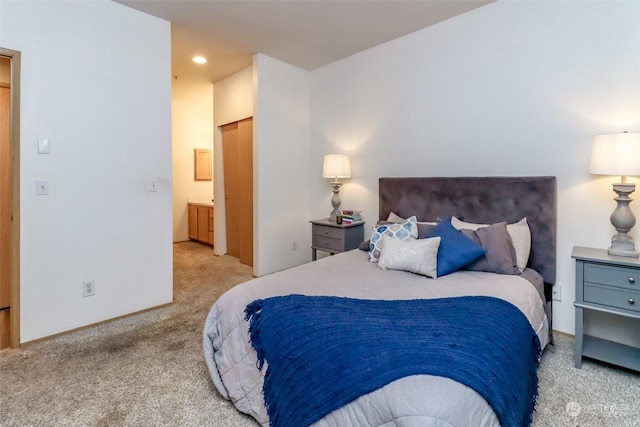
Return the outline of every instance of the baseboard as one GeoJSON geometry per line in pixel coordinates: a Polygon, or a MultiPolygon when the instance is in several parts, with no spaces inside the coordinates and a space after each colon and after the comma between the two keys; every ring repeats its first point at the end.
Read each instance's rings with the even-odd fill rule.
{"type": "Polygon", "coordinates": [[[44,337],[29,341],[20,343],[20,347],[31,345],[65,335],[90,328],[108,323],[133,316],[152,311],[170,306],[174,304],[174,302],[170,302],[162,305],[152,307],[142,310],[119,316],[98,322],[83,326],[58,333],[44,337]]]}
{"type": "Polygon", "coordinates": [[[552,330],[552,333],[555,335],[560,335],[571,338],[575,338],[575,335],[570,334],[565,332],[554,330],[552,330]]]}

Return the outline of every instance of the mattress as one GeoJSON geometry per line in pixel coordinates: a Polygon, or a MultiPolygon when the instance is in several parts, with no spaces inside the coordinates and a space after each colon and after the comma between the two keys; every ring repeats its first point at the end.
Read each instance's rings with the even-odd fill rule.
{"type": "MultiPolygon", "coordinates": [[[[288,294],[344,296],[352,298],[394,300],[484,295],[502,299],[516,306],[526,317],[539,339],[542,349],[548,344],[549,324],[544,308],[541,276],[529,268],[521,275],[504,275],[484,272],[462,271],[434,279],[402,271],[380,270],[376,264],[368,262],[366,252],[354,250],[252,280],[237,286],[223,294],[212,307],[205,322],[203,345],[206,362],[213,382],[218,392],[239,410],[252,416],[262,425],[270,425],[262,394],[262,387],[265,368],[258,370],[256,355],[249,341],[248,323],[245,319],[245,307],[256,299],[288,294]]],[[[427,375],[414,375],[394,381],[375,391],[362,396],[329,414],[313,425],[334,426],[356,425],[360,426],[499,425],[496,415],[484,399],[471,388],[447,378],[427,375]]]]}

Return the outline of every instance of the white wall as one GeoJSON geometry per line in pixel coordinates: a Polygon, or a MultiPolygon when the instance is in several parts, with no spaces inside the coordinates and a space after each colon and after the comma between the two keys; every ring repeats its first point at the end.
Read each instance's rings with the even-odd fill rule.
{"type": "Polygon", "coordinates": [[[254,57],[254,73],[257,81],[255,98],[254,141],[254,154],[257,161],[254,168],[254,189],[257,220],[254,232],[256,246],[255,250],[257,263],[254,267],[255,274],[259,276],[300,264],[310,260],[311,228],[307,221],[311,219],[309,207],[311,202],[309,189],[310,127],[310,72],[260,54],[254,57]]]}
{"type": "MultiPolygon", "coordinates": [[[[253,65],[219,82],[214,85],[215,137],[215,200],[224,200],[224,178],[222,156],[222,140],[219,126],[249,117],[254,117],[254,256],[254,275],[259,276],[300,264],[310,260],[310,228],[307,222],[309,215],[309,177],[308,173],[310,129],[310,76],[309,72],[260,54],[254,56],[253,65]]],[[[226,254],[226,239],[224,203],[216,203],[215,208],[215,254],[226,254]]]]}
{"type": "Polygon", "coordinates": [[[202,148],[213,149],[213,86],[210,82],[187,80],[180,77],[173,80],[172,89],[172,146],[173,192],[173,242],[188,240],[188,212],[187,201],[204,202],[210,202],[213,197],[213,181],[194,181],[194,148],[202,148]]]}
{"type": "MultiPolygon", "coordinates": [[[[563,301],[554,304],[554,329],[574,333],[574,263],[570,256],[573,245],[607,248],[613,231],[608,219],[615,206],[611,184],[615,178],[590,176],[587,172],[591,144],[594,134],[640,129],[640,2],[520,2],[500,1],[313,71],[310,193],[318,197],[311,205],[312,217],[325,216],[331,195],[321,174],[322,155],[332,152],[348,153],[352,156],[353,177],[341,190],[343,205],[363,209],[368,224],[374,223],[378,214],[377,179],[382,176],[556,175],[558,179],[558,227],[557,282],[564,285],[563,301]]],[[[640,212],[640,201],[631,205],[637,217],[640,212]]],[[[640,226],[631,231],[639,243],[640,226]]]]}
{"type": "Polygon", "coordinates": [[[21,342],[28,341],[166,303],[172,301],[171,170],[171,114],[170,23],[110,1],[70,2],[31,1],[27,2],[1,1],[0,7],[1,46],[22,52],[21,94],[20,209],[21,342]],[[51,155],[36,154],[36,141],[40,136],[51,139],[51,155]],[[35,179],[49,179],[49,196],[35,196],[35,179]],[[96,296],[82,298],[82,281],[95,280],[96,296]],[[159,192],[148,192],[148,185],[152,177],[159,180],[159,192]]]}
{"type": "Polygon", "coordinates": [[[214,97],[214,199],[218,201],[214,207],[214,252],[218,255],[223,255],[227,252],[226,237],[226,229],[224,179],[222,137],[220,126],[238,121],[253,116],[254,100],[253,102],[254,90],[253,71],[252,67],[248,67],[218,82],[213,87],[214,97]]]}
{"type": "MultiPolygon", "coordinates": [[[[321,174],[322,155],[339,151],[352,155],[354,177],[341,188],[343,207],[362,208],[369,225],[377,219],[377,180],[380,176],[471,175],[554,175],[558,177],[558,282],[564,285],[564,302],[555,304],[555,329],[573,333],[574,265],[570,255],[572,245],[607,247],[613,230],[607,219],[615,206],[610,178],[588,176],[587,165],[592,137],[598,133],[640,129],[640,2],[518,2],[500,1],[309,73],[257,54],[253,66],[214,85],[215,127],[254,115],[257,276],[308,260],[309,219],[327,216],[331,193],[321,174]]],[[[170,24],[109,1],[79,2],[0,2],[1,47],[22,51],[21,172],[21,341],[26,341],[168,302],[172,292],[171,229],[172,225],[170,24]],[[36,155],[34,143],[39,136],[52,138],[52,155],[36,155]],[[97,296],[81,298],[81,281],[96,279],[97,296]],[[35,179],[49,179],[51,195],[35,196],[35,179]],[[147,192],[150,178],[160,179],[160,193],[147,192]]],[[[215,129],[215,198],[224,201],[220,136],[215,129]]],[[[216,205],[216,252],[226,253],[223,209],[216,205]]],[[[631,232],[638,239],[640,226],[631,232]]]]}

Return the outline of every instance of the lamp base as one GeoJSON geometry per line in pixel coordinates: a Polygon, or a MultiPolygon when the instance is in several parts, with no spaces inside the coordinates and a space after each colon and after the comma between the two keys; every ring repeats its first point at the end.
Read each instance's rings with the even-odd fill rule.
{"type": "Polygon", "coordinates": [[[639,253],[635,249],[634,243],[632,238],[626,234],[620,234],[620,233],[613,236],[611,246],[608,250],[608,254],[618,256],[639,258],[639,253]]]}
{"type": "Polygon", "coordinates": [[[639,257],[639,253],[635,251],[627,251],[610,248],[608,249],[608,254],[610,255],[628,257],[638,258],[639,257]]]}
{"type": "Polygon", "coordinates": [[[618,194],[614,199],[618,203],[610,218],[612,224],[617,232],[612,238],[611,246],[607,251],[611,255],[636,258],[640,256],[635,249],[633,238],[627,234],[635,224],[636,220],[632,211],[630,210],[629,205],[632,200],[629,195],[635,191],[635,184],[631,183],[622,182],[613,185],[614,192],[618,194]]]}
{"type": "Polygon", "coordinates": [[[329,219],[330,222],[337,222],[337,216],[341,214],[339,209],[341,202],[339,195],[340,188],[342,183],[335,181],[330,184],[332,188],[333,194],[331,201],[333,208],[330,214],[329,219]]]}

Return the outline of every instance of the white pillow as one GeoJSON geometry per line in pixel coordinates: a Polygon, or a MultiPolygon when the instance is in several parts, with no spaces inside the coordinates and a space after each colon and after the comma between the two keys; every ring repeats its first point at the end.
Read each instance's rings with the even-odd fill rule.
{"type": "MultiPolygon", "coordinates": [[[[522,218],[519,222],[511,224],[507,224],[507,231],[511,238],[516,254],[516,264],[519,274],[523,272],[527,265],[531,248],[531,233],[526,218],[522,218]]],[[[488,226],[490,224],[479,224],[464,222],[453,216],[450,220],[455,229],[467,229],[476,230],[480,228],[488,226]]]]}
{"type": "Polygon", "coordinates": [[[381,240],[382,244],[381,253],[378,262],[378,268],[385,270],[397,270],[406,271],[419,274],[436,279],[437,277],[437,254],[441,238],[439,237],[411,240],[402,240],[394,238],[388,235],[383,235],[381,240]]]}

